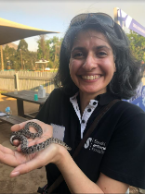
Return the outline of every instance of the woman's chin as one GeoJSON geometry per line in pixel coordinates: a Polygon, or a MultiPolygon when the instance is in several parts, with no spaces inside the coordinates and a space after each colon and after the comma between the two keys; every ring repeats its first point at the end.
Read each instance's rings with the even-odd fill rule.
{"type": "Polygon", "coordinates": [[[97,89],[99,90],[89,89],[80,89],[80,93],[84,94],[82,95],[86,95],[90,96],[90,95],[95,97],[96,96],[100,94],[102,94],[106,92],[106,89],[102,90],[97,89]]]}

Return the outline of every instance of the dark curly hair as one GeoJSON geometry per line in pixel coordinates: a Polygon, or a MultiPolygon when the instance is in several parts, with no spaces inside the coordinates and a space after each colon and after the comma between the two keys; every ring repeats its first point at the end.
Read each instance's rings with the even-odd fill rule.
{"type": "Polygon", "coordinates": [[[130,47],[129,41],[126,35],[120,26],[116,23],[115,22],[113,27],[106,25],[105,25],[97,20],[97,16],[93,16],[95,17],[89,17],[85,20],[86,21],[75,26],[70,26],[67,31],[64,37],[61,48],[60,55],[60,62],[58,71],[54,79],[54,82],[57,87],[63,87],[63,88],[67,94],[72,95],[79,90],[72,80],[70,76],[69,69],[69,63],[71,52],[71,51],[73,44],[75,38],[80,31],[85,31],[90,29],[93,30],[103,33],[112,48],[114,56],[114,60],[116,65],[116,71],[111,81],[107,87],[107,91],[108,91],[122,99],[128,99],[134,96],[136,88],[140,82],[142,77],[141,64],[138,60],[135,59],[131,52],[130,47]]]}

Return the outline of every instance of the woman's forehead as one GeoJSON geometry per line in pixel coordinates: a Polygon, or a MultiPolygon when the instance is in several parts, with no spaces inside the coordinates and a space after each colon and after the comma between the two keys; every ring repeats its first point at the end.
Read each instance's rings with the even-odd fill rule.
{"type": "Polygon", "coordinates": [[[104,34],[98,31],[92,30],[88,30],[84,31],[80,31],[77,35],[74,40],[73,47],[76,45],[82,44],[88,40],[91,40],[95,42],[93,43],[97,42],[107,45],[111,47],[107,39],[104,34]]]}

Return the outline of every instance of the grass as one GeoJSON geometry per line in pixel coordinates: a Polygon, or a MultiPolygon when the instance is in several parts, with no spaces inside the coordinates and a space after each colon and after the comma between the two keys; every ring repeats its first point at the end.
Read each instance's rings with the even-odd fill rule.
{"type": "Polygon", "coordinates": [[[0,90],[0,94],[3,93],[8,92],[5,90],[0,90]]]}
{"type": "Polygon", "coordinates": [[[59,70],[57,69],[51,69],[47,72],[57,72],[59,70]]]}

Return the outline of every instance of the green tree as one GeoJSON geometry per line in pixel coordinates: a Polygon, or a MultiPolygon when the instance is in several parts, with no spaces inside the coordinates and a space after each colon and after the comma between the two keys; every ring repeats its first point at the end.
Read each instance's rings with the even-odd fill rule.
{"type": "Polygon", "coordinates": [[[48,40],[49,41],[50,49],[50,61],[54,62],[53,63],[53,68],[57,68],[59,64],[60,49],[61,48],[62,40],[64,39],[60,38],[60,40],[58,37],[54,36],[54,37],[48,40]]]}
{"type": "Polygon", "coordinates": [[[17,51],[13,48],[12,48],[7,45],[6,45],[3,51],[3,55],[5,67],[7,70],[8,68],[13,69],[14,68],[14,64],[15,56],[17,51]]]}
{"type": "Polygon", "coordinates": [[[19,43],[17,51],[18,50],[19,51],[21,49],[26,52],[28,51],[28,46],[27,42],[23,39],[21,39],[19,43]]]}
{"type": "Polygon", "coordinates": [[[19,55],[20,55],[21,69],[26,69],[26,67],[28,59],[29,53],[28,49],[28,45],[26,41],[23,39],[21,40],[20,40],[17,51],[18,51],[17,55],[18,53],[17,57],[19,58],[18,54],[19,55]]]}
{"type": "Polygon", "coordinates": [[[62,41],[62,38],[59,39],[58,37],[54,36],[54,37],[47,40],[46,41],[46,36],[44,35],[42,35],[38,38],[40,39],[36,42],[38,43],[37,58],[38,60],[43,59],[48,60],[49,62],[47,66],[51,68],[58,67],[59,61],[60,49],[62,41]]]}
{"type": "Polygon", "coordinates": [[[43,59],[48,60],[49,58],[49,51],[50,47],[49,49],[49,44],[47,43],[45,39],[46,37],[46,35],[40,35],[39,38],[38,42],[37,40],[38,45],[37,56],[38,60],[43,59]]]}
{"type": "Polygon", "coordinates": [[[130,31],[129,35],[128,33],[127,35],[130,41],[130,46],[133,54],[137,59],[141,61],[142,60],[144,60],[145,62],[145,37],[142,36],[138,34],[133,31],[130,31]]]}
{"type": "Polygon", "coordinates": [[[28,45],[26,41],[24,40],[20,40],[18,47],[17,51],[16,49],[9,47],[7,44],[3,50],[3,54],[4,62],[5,69],[9,69],[8,68],[16,70],[24,69],[27,70],[34,70],[35,68],[35,63],[37,60],[37,52],[30,52],[28,49],[28,45]]]}
{"type": "Polygon", "coordinates": [[[33,70],[35,70],[35,63],[37,60],[37,52],[29,51],[27,58],[26,69],[33,70]]]}

